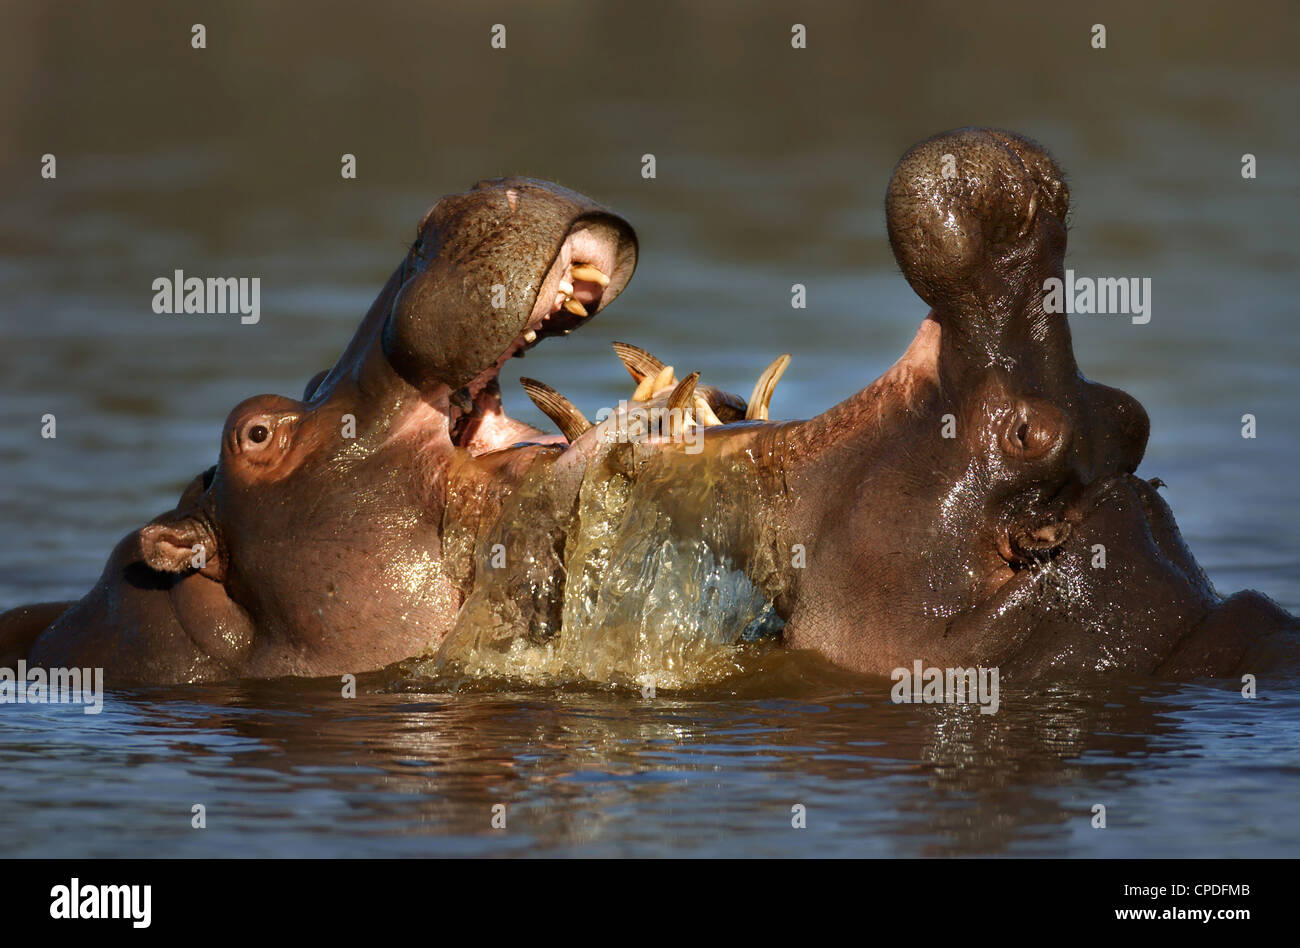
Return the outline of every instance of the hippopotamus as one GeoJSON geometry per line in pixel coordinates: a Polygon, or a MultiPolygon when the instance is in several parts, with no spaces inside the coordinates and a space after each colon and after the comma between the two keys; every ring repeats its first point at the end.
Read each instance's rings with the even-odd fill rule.
{"type": "Polygon", "coordinates": [[[637,236],[624,219],[580,194],[540,180],[503,177],[443,198],[422,218],[414,244],[383,287],[336,365],[310,380],[301,400],[262,394],[236,405],[223,426],[217,463],[191,482],[173,509],[122,538],[95,587],[81,601],[21,607],[0,617],[0,665],[102,666],[110,684],[191,682],[240,677],[321,676],[374,670],[435,645],[447,632],[481,565],[474,562],[475,537],[537,460],[564,448],[556,440],[505,415],[497,377],[503,364],[548,337],[568,333],[613,301],[626,286],[637,263],[637,236]]]}
{"type": "MultiPolygon", "coordinates": [[[[885,198],[888,240],[904,277],[929,308],[908,348],[889,370],[855,395],[810,420],[774,422],[752,403],[746,420],[703,424],[697,451],[686,450],[671,434],[603,448],[585,478],[622,486],[590,488],[607,542],[597,550],[598,575],[586,585],[589,598],[619,600],[587,613],[628,617],[655,595],[641,558],[621,567],[608,552],[630,546],[656,554],[669,546],[699,550],[749,577],[773,607],[784,645],[813,651],[852,671],[887,676],[918,661],[936,667],[998,667],[1008,674],[1030,676],[1117,669],[1173,677],[1255,670],[1294,650],[1297,620],[1257,591],[1220,596],[1186,547],[1156,478],[1137,474],[1149,436],[1149,417],[1132,395],[1083,377],[1076,362],[1067,317],[1044,306],[1049,279],[1063,277],[1069,191],[1059,166],[1042,146],[1018,134],[986,128],[966,128],[937,135],[908,149],[894,169],[885,198]],[[613,526],[608,522],[610,496],[618,497],[613,526]],[[655,530],[648,543],[633,535],[655,530]]],[[[598,425],[581,434],[570,450],[601,435],[598,425]]],[[[779,359],[764,377],[771,384],[785,366],[779,359]]],[[[584,565],[569,563],[571,583],[584,565]]]]}

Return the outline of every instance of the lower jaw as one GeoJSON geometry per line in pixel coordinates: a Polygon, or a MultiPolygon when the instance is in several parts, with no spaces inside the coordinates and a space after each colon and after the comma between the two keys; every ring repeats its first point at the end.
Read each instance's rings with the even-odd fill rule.
{"type": "Polygon", "coordinates": [[[478,391],[473,399],[473,411],[465,414],[454,407],[450,408],[449,436],[454,446],[466,450],[474,457],[511,447],[522,442],[545,441],[547,437],[528,425],[512,418],[506,413],[494,378],[492,384],[478,391]]]}
{"type": "Polygon", "coordinates": [[[453,403],[449,405],[449,433],[453,444],[458,447],[470,448],[479,429],[486,426],[501,434],[480,445],[474,453],[482,453],[507,447],[519,440],[514,435],[526,436],[534,431],[529,426],[508,417],[502,403],[499,384],[499,373],[509,359],[523,356],[526,351],[546,336],[564,333],[581,324],[577,323],[571,326],[561,324],[555,330],[538,333],[530,343],[522,335],[500,358],[497,363],[468,384],[459,394],[462,400],[469,400],[473,409],[467,412],[453,403]]]}
{"type": "Polygon", "coordinates": [[[471,403],[471,410],[467,412],[454,405],[449,406],[449,437],[455,447],[470,448],[479,430],[490,417],[497,415],[504,417],[495,375],[490,378],[483,382],[478,380],[467,387],[467,396],[471,403]]]}

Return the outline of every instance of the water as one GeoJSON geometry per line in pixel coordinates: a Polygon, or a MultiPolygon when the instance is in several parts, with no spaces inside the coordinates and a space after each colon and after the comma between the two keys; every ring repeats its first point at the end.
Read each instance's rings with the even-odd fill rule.
{"type": "MultiPolygon", "coordinates": [[[[891,705],[882,695],[850,691],[831,673],[786,661],[703,697],[635,697],[590,690],[512,689],[482,681],[436,693],[365,693],[344,701],[335,689],[307,683],[210,686],[115,695],[97,719],[65,707],[6,709],[1,833],[10,855],[604,855],[922,855],[973,854],[1113,856],[1294,855],[1300,836],[1295,814],[1294,722],[1300,706],[1296,692],[1250,702],[1216,687],[1124,686],[1105,696],[1064,687],[1031,695],[1006,695],[996,716],[969,708],[891,705]],[[206,806],[207,829],[190,828],[193,805],[206,806]],[[1092,829],[1092,807],[1106,805],[1108,828],[1092,829]],[[506,805],[506,829],[490,828],[495,804],[506,805]],[[790,827],[795,804],[806,807],[807,829],[790,827]]],[[[362,692],[402,686],[366,678],[362,692]]]]}
{"type": "MultiPolygon", "coordinates": [[[[912,141],[956,124],[1001,124],[1045,141],[1070,174],[1073,230],[1067,264],[1080,274],[1151,277],[1153,321],[1074,316],[1076,351],[1087,375],[1133,392],[1151,413],[1153,434],[1143,474],[1161,477],[1186,539],[1221,591],[1253,586],[1300,610],[1296,306],[1300,169],[1298,26],[1280,5],[1181,6],[1178,19],[1121,5],[1085,16],[1040,5],[985,12],[923,3],[854,12],[816,3],[803,12],[810,49],[791,51],[786,7],[658,4],[634,11],[573,2],[556,10],[501,4],[509,48],[490,50],[487,22],[473,10],[376,3],[330,14],[289,3],[150,20],[88,4],[8,6],[0,40],[0,327],[0,607],[83,594],[119,537],[165,508],[214,455],[223,417],[242,398],[265,391],[297,395],[309,375],[333,362],[432,200],[489,175],[521,172],[555,179],[609,202],[639,229],[642,265],[627,292],[592,324],[510,366],[502,383],[513,414],[544,425],[516,384],[521,372],[554,384],[588,413],[628,395],[628,378],[608,347],[622,338],[742,395],[776,353],[795,356],[773,400],[773,417],[809,416],[865,385],[901,353],[923,313],[885,246],[881,196],[893,162],[912,141]],[[149,310],[151,279],[176,269],[262,277],[262,322],[158,317],[149,310]],[[188,48],[189,23],[208,23],[209,50],[188,48]],[[1092,22],[1108,24],[1109,49],[1087,46],[1092,22]],[[358,155],[358,180],[338,177],[342,153],[358,155]],[[59,178],[39,178],[39,155],[56,153],[59,178]],[[43,412],[58,416],[58,439],[38,437],[43,412]],[[808,287],[808,310],[789,309],[794,282],[808,287]],[[1258,178],[1240,178],[1244,152],[1257,155],[1258,178]],[[1258,438],[1239,437],[1244,413],[1257,416],[1258,438]],[[657,178],[640,177],[643,154],[656,154],[657,178]]],[[[1300,688],[1267,680],[1253,703],[1225,684],[1110,681],[1004,697],[998,714],[889,704],[886,682],[854,678],[794,655],[757,648],[735,675],[676,694],[513,680],[413,679],[409,667],[362,678],[356,699],[341,700],[336,682],[259,683],[114,693],[97,718],[68,707],[0,707],[0,839],[12,855],[548,854],[848,854],[1295,855],[1300,821],[1300,688]],[[508,830],[490,828],[492,803],[508,804],[508,830]],[[190,829],[192,804],[208,806],[208,830],[190,829]],[[1109,829],[1090,828],[1093,804],[1107,805],[1109,829]],[[793,804],[807,806],[808,829],[789,828],[793,804]]]]}
{"type": "MultiPolygon", "coordinates": [[[[534,469],[512,496],[492,530],[479,541],[478,560],[488,563],[493,547],[510,548],[517,569],[484,572],[460,610],[454,626],[436,654],[413,665],[413,673],[430,677],[454,672],[501,676],[533,682],[578,681],[679,690],[721,680],[744,670],[747,662],[774,647],[784,625],[766,594],[739,567],[715,551],[763,548],[764,527],[750,528],[736,510],[738,500],[753,505],[759,490],[742,487],[756,479],[740,463],[685,451],[670,465],[629,478],[623,475],[640,445],[606,443],[590,457],[574,504],[554,502],[556,477],[550,468],[534,469]],[[574,526],[564,540],[562,558],[556,554],[549,531],[538,538],[535,525],[552,523],[574,508],[574,526]],[[540,591],[559,605],[551,611],[534,607],[540,591]]],[[[585,433],[583,439],[604,441],[615,419],[585,433]]]]}

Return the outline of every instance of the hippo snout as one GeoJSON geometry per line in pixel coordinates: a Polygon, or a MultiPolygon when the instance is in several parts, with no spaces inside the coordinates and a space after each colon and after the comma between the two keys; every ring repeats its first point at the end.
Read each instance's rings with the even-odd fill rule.
{"type": "Polygon", "coordinates": [[[1300,642],[1300,620],[1288,613],[1270,598],[1254,590],[1245,590],[1234,594],[1215,606],[1179,643],[1159,672],[1174,677],[1202,674],[1208,669],[1234,668],[1241,674],[1284,668],[1297,666],[1296,647],[1300,642]]]}

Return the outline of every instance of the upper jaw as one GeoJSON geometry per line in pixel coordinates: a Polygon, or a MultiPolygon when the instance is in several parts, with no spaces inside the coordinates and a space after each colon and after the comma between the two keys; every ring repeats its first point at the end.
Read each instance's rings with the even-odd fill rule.
{"type": "Polygon", "coordinates": [[[508,417],[501,403],[498,381],[500,370],[509,359],[522,356],[547,336],[566,335],[579,328],[616,297],[629,282],[636,260],[620,254],[618,241],[611,238],[608,223],[598,220],[580,220],[571,227],[534,295],[533,304],[518,334],[496,361],[463,388],[449,395],[449,429],[454,443],[481,453],[506,447],[523,437],[530,440],[534,431],[508,417]]]}
{"type": "Polygon", "coordinates": [[[636,264],[637,243],[634,231],[623,219],[581,195],[541,180],[510,178],[481,182],[469,191],[443,198],[423,219],[419,236],[401,269],[380,336],[385,360],[400,380],[418,390],[422,401],[443,411],[452,442],[469,444],[477,427],[494,433],[493,444],[526,427],[505,418],[495,383],[506,360],[523,353],[546,335],[566,334],[610,303],[629,282],[636,264]]]}
{"type": "Polygon", "coordinates": [[[507,359],[518,356],[547,336],[566,335],[586,322],[616,297],[630,280],[636,261],[620,255],[618,243],[610,238],[609,223],[580,220],[571,227],[534,295],[532,308],[514,340],[495,365],[497,372],[507,359]]]}
{"type": "Polygon", "coordinates": [[[508,357],[535,341],[544,332],[561,333],[581,320],[577,306],[592,314],[614,299],[630,279],[636,260],[636,236],[626,221],[585,198],[554,185],[523,179],[502,179],[444,199],[430,213],[406,263],[401,289],[397,292],[382,335],[384,353],[397,375],[426,394],[442,386],[456,394],[473,383],[484,384],[508,357]],[[594,264],[609,281],[604,285],[573,279],[573,267],[586,263],[594,264]],[[573,312],[561,308],[571,298],[573,312]],[[560,295],[562,282],[573,288],[560,295]]]}

